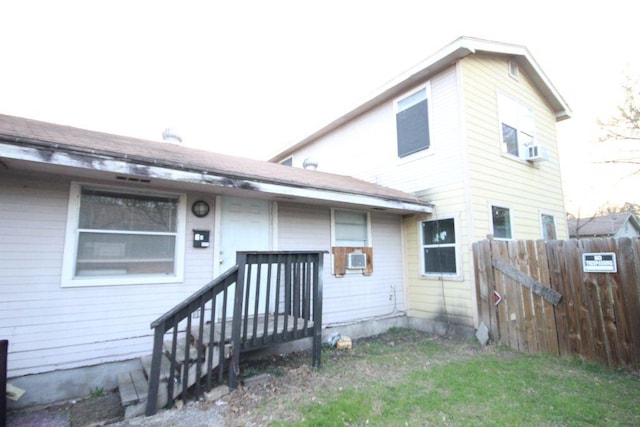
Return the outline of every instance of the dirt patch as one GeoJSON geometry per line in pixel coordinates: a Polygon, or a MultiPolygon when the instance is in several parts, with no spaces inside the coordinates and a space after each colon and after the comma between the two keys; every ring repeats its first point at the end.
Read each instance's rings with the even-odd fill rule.
{"type": "Polygon", "coordinates": [[[7,427],[31,427],[35,426],[58,427],[79,427],[100,426],[122,420],[124,416],[124,409],[121,405],[118,392],[106,392],[103,396],[89,398],[57,405],[52,405],[42,408],[33,408],[9,413],[7,419],[7,427]]]}
{"type": "Polygon", "coordinates": [[[101,397],[91,398],[78,402],[70,408],[70,415],[71,427],[84,427],[94,425],[104,425],[108,423],[112,423],[123,419],[124,415],[124,409],[121,405],[119,394],[117,392],[113,392],[101,397]]]}
{"type": "Polygon", "coordinates": [[[471,357],[482,351],[476,343],[448,339],[410,330],[397,330],[382,335],[354,340],[352,350],[323,349],[321,369],[311,369],[311,351],[305,351],[248,362],[242,366],[241,372],[244,378],[269,373],[269,378],[249,387],[242,386],[217,402],[225,426],[260,426],[278,423],[295,423],[303,420],[298,408],[317,402],[348,387],[357,387],[364,380],[391,384],[402,379],[404,373],[417,367],[428,369],[435,365],[471,357]],[[436,349],[429,358],[417,357],[417,348],[426,344],[436,349]]]}

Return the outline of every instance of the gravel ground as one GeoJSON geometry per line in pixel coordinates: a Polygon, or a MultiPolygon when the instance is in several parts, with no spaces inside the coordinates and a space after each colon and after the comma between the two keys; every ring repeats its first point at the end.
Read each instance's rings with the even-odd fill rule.
{"type": "Polygon", "coordinates": [[[119,422],[107,425],[113,427],[179,427],[177,426],[204,427],[220,426],[224,425],[223,419],[214,403],[210,402],[192,402],[180,409],[164,410],[151,417],[146,417],[142,416],[119,422]]]}

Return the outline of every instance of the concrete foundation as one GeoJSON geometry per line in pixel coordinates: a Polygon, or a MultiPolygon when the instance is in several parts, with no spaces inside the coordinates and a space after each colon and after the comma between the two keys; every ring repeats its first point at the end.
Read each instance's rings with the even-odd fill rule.
{"type": "Polygon", "coordinates": [[[14,378],[10,378],[8,382],[26,391],[18,401],[7,400],[7,406],[8,410],[46,405],[68,401],[74,399],[79,399],[90,396],[92,390],[101,389],[105,391],[114,390],[117,386],[117,375],[122,372],[127,372],[141,368],[140,359],[135,359],[122,362],[116,362],[66,370],[60,370],[14,378]]]}

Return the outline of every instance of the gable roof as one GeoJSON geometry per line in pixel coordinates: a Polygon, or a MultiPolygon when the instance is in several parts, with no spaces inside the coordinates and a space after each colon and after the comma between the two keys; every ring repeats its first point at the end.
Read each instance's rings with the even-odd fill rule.
{"type": "Polygon", "coordinates": [[[580,236],[612,236],[619,232],[624,225],[629,222],[634,226],[636,230],[640,231],[640,223],[636,217],[631,213],[616,213],[614,214],[606,215],[590,218],[578,219],[572,219],[568,221],[569,233],[571,237],[578,237],[578,231],[580,236]],[[577,231],[578,223],[580,228],[577,231]]]}
{"type": "Polygon", "coordinates": [[[359,204],[375,208],[415,212],[431,212],[431,204],[411,194],[346,176],[289,167],[262,161],[232,156],[165,142],[157,142],[98,132],[7,115],[0,115],[0,163],[6,168],[18,168],[36,164],[38,169],[55,166],[84,170],[85,174],[103,172],[141,178],[142,183],[152,180],[177,181],[192,184],[215,186],[217,191],[256,191],[289,199],[301,199],[349,204],[359,204]]]}
{"type": "Polygon", "coordinates": [[[568,105],[544,73],[526,47],[519,45],[498,42],[463,36],[457,39],[420,63],[402,74],[379,89],[369,98],[333,121],[292,146],[286,148],[272,157],[270,161],[277,161],[286,157],[298,149],[330,132],[379,105],[404,93],[419,83],[426,80],[447,68],[464,57],[480,52],[507,55],[515,57],[520,66],[530,78],[533,84],[547,101],[555,113],[557,121],[568,119],[571,115],[571,111],[568,105]]]}

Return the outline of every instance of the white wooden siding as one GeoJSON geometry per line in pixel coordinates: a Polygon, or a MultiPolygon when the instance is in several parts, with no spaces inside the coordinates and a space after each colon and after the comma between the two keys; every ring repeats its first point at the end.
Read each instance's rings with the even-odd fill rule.
{"type": "MultiPolygon", "coordinates": [[[[52,177],[43,179],[3,174],[0,178],[0,231],[3,237],[0,241],[0,337],[9,339],[8,373],[11,377],[128,359],[151,353],[152,347],[150,322],[212,279],[212,248],[196,249],[191,246],[192,228],[213,230],[213,214],[201,220],[187,214],[186,274],[184,283],[178,284],[60,288],[61,272],[70,180],[52,177]]],[[[195,199],[190,195],[189,202],[195,199]]]]}
{"type": "MultiPolygon", "coordinates": [[[[373,248],[373,273],[370,277],[359,274],[349,274],[340,278],[331,275],[331,255],[326,255],[324,261],[323,313],[323,324],[331,324],[353,321],[392,314],[404,310],[403,299],[403,280],[401,226],[401,216],[375,212],[371,212],[371,221],[373,248]]],[[[283,203],[279,203],[278,216],[278,227],[279,233],[278,244],[279,250],[331,250],[330,233],[330,208],[283,203]]]]}
{"type": "Polygon", "coordinates": [[[463,166],[459,155],[460,143],[458,120],[458,106],[455,68],[453,67],[431,80],[431,96],[429,100],[431,145],[429,149],[401,159],[397,157],[396,123],[393,100],[390,100],[357,118],[348,124],[302,148],[294,156],[294,166],[301,167],[305,158],[309,157],[317,159],[319,163],[318,170],[352,176],[408,192],[412,192],[442,186],[458,185],[459,174],[463,166]]]}

